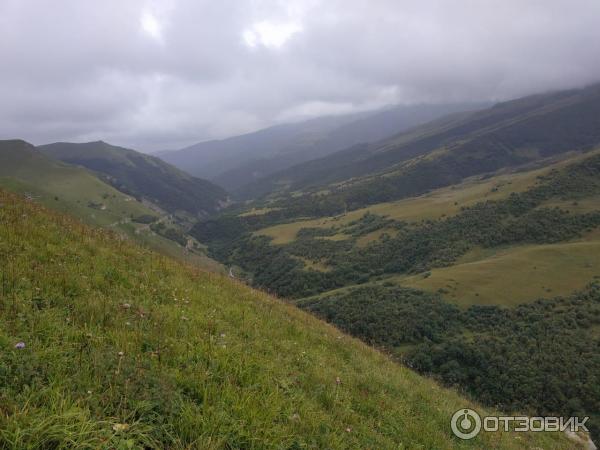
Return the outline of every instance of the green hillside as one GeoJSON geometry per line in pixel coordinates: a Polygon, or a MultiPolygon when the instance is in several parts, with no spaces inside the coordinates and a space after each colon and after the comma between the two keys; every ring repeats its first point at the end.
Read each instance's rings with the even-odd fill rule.
{"type": "Polygon", "coordinates": [[[56,143],[41,146],[37,148],[45,154],[70,164],[83,166],[101,175],[105,181],[121,191],[135,197],[139,200],[148,200],[169,213],[185,212],[194,216],[203,216],[218,210],[227,202],[227,195],[223,189],[205,180],[193,177],[155,157],[143,154],[132,150],[110,145],[101,141],[80,144],[68,143],[56,143]]]}
{"type": "Polygon", "coordinates": [[[441,292],[446,300],[462,305],[502,305],[513,306],[526,303],[539,298],[569,295],[573,292],[584,288],[592,280],[600,280],[600,236],[594,236],[580,241],[556,244],[520,246],[500,250],[487,257],[479,256],[472,262],[460,262],[450,267],[434,269],[425,278],[422,274],[405,277],[393,281],[399,284],[433,292],[441,292]]]}
{"type": "Polygon", "coordinates": [[[418,370],[452,386],[458,386],[486,404],[538,414],[583,414],[592,416],[591,427],[600,436],[600,397],[596,390],[600,369],[599,342],[600,218],[600,150],[570,154],[564,160],[546,160],[546,166],[531,165],[470,178],[461,183],[402,200],[380,203],[335,215],[286,220],[279,209],[259,208],[260,203],[249,203],[246,210],[199,223],[192,232],[209,245],[213,256],[236,269],[240,276],[253,285],[275,293],[371,344],[385,349],[418,370]],[[558,338],[548,340],[548,333],[558,338]]]}
{"type": "Polygon", "coordinates": [[[49,158],[38,151],[30,144],[23,141],[0,141],[0,176],[2,185],[29,195],[49,207],[73,214],[88,223],[103,226],[107,226],[128,217],[155,214],[152,210],[139,202],[108,185],[86,170],[71,166],[49,158]]]}
{"type": "Polygon", "coordinates": [[[294,165],[330,154],[360,143],[378,141],[415,126],[454,112],[480,109],[485,105],[475,103],[457,104],[444,104],[401,105],[368,112],[320,117],[301,122],[278,125],[247,134],[224,139],[203,142],[175,151],[162,152],[158,154],[162,159],[194,175],[209,179],[231,191],[239,191],[242,196],[246,185],[294,165]]]}
{"type": "Polygon", "coordinates": [[[164,254],[181,259],[212,271],[223,271],[222,266],[205,256],[204,250],[199,248],[183,249],[188,245],[179,243],[152,230],[149,224],[135,222],[141,218],[158,219],[170,224],[170,228],[179,230],[180,235],[184,235],[185,230],[166,215],[155,210],[118,190],[101,180],[94,174],[85,169],[69,165],[45,156],[30,144],[19,140],[0,141],[0,187],[23,194],[31,199],[52,209],[72,215],[88,224],[110,228],[164,254]]]}
{"type": "Polygon", "coordinates": [[[268,194],[275,196],[272,206],[288,209],[287,217],[297,216],[330,215],[378,203],[419,195],[431,190],[461,182],[465,178],[561,155],[568,152],[589,150],[600,144],[600,84],[583,89],[564,91],[528,97],[498,104],[491,108],[469,114],[451,116],[374,144],[354,147],[292,168],[244,188],[245,199],[268,194]],[[297,196],[278,198],[293,191],[297,196]]]}
{"type": "MultiPolygon", "coordinates": [[[[600,153],[592,152],[585,155],[575,155],[568,160],[531,170],[500,174],[493,177],[470,178],[463,183],[431,192],[423,196],[375,205],[335,216],[273,224],[273,218],[279,211],[275,210],[259,214],[226,215],[197,224],[192,232],[200,241],[208,243],[214,256],[231,265],[236,265],[247,271],[252,283],[289,298],[303,298],[349,285],[370,281],[395,280],[407,275],[428,274],[432,270],[478,259],[475,250],[482,249],[479,259],[489,258],[495,252],[511,247],[569,242],[598,227],[600,219],[600,153]]],[[[543,297],[548,286],[540,283],[535,293],[543,297]]],[[[418,283],[422,288],[438,277],[418,283]]],[[[572,278],[580,281],[576,287],[583,287],[582,276],[572,278]]],[[[480,264],[479,268],[495,266],[480,264]]],[[[495,303],[502,302],[497,296],[495,303]]]]}
{"type": "Polygon", "coordinates": [[[0,190],[0,409],[0,449],[68,448],[170,448],[177,449],[274,448],[365,448],[380,449],[405,448],[560,449],[577,448],[559,434],[514,435],[506,433],[483,434],[467,443],[451,436],[448,423],[453,411],[466,406],[479,407],[396,364],[374,350],[286,304],[222,277],[204,273],[120,240],[111,232],[93,229],[0,190]]]}

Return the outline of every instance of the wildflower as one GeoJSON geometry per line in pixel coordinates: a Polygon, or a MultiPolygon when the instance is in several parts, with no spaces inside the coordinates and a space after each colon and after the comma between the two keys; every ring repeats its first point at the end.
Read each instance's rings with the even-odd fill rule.
{"type": "Polygon", "coordinates": [[[290,420],[295,421],[299,421],[300,419],[300,417],[298,413],[294,413],[290,418],[290,420]]]}
{"type": "Polygon", "coordinates": [[[346,430],[347,433],[349,433],[353,430],[349,427],[347,427],[346,430]]]}
{"type": "Polygon", "coordinates": [[[91,389],[90,391],[89,389],[87,392],[88,395],[91,395],[92,393],[91,389]]]}
{"type": "Polygon", "coordinates": [[[131,326],[131,323],[130,322],[126,322],[126,326],[131,326]]]}
{"type": "Polygon", "coordinates": [[[339,385],[341,384],[341,380],[340,377],[336,377],[336,384],[339,385]]]}
{"type": "Polygon", "coordinates": [[[116,423],[118,424],[114,424],[112,428],[115,432],[119,432],[128,430],[130,425],[126,424],[116,423]]]}
{"type": "Polygon", "coordinates": [[[15,346],[16,349],[24,349],[26,345],[25,344],[24,342],[18,342],[15,346]]]}
{"type": "Polygon", "coordinates": [[[123,351],[119,351],[118,354],[118,356],[123,357],[124,356],[124,352],[123,351]]]}
{"type": "Polygon", "coordinates": [[[131,307],[132,306],[128,303],[123,303],[122,306],[122,308],[126,309],[130,309],[131,307]]]}

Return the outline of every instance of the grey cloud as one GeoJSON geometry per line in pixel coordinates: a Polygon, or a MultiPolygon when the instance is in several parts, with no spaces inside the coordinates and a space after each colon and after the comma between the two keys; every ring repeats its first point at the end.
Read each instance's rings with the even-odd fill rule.
{"type": "Polygon", "coordinates": [[[396,103],[504,99],[550,89],[578,86],[600,80],[600,26],[600,3],[596,0],[303,0],[219,0],[143,0],[84,2],[77,0],[0,0],[0,138],[20,137],[39,143],[52,141],[100,139],[145,150],[175,148],[201,140],[245,132],[285,120],[295,120],[304,116],[360,110],[396,103]],[[257,29],[270,34],[271,47],[262,44],[257,29]],[[252,32],[254,48],[245,43],[244,32],[252,32]],[[151,19],[145,32],[141,20],[145,17],[151,19]],[[281,36],[290,30],[294,31],[286,42],[281,36]]]}

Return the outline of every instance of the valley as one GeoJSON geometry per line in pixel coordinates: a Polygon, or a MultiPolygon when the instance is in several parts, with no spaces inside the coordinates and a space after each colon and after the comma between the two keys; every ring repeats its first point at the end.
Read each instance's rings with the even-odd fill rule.
{"type": "MultiPolygon", "coordinates": [[[[141,317],[158,314],[154,327],[140,324],[136,336],[142,352],[162,361],[164,349],[178,349],[175,336],[190,340],[191,296],[204,305],[196,314],[203,315],[227,298],[260,296],[261,309],[270,302],[269,293],[284,299],[269,306],[318,325],[321,318],[337,327],[328,329],[346,343],[343,331],[386,354],[393,360],[385,363],[417,379],[423,375],[484,405],[527,414],[588,415],[593,436],[597,434],[600,412],[594,391],[600,367],[599,355],[586,343],[598,341],[600,325],[600,147],[576,148],[549,155],[504,160],[499,167],[474,165],[466,172],[461,169],[463,150],[439,149],[410,158],[387,170],[285,192],[280,190],[246,202],[231,202],[221,189],[153,159],[107,143],[57,144],[36,148],[22,141],[1,141],[0,187],[21,194],[25,200],[3,194],[14,211],[27,210],[44,222],[68,223],[73,235],[101,236],[102,244],[138,259],[136,275],[110,255],[102,276],[89,274],[98,290],[103,283],[126,291],[132,280],[142,275],[147,286],[153,285],[147,274],[169,273],[177,279],[172,286],[151,288],[159,292],[170,292],[175,304],[151,293],[146,300],[130,291],[141,317]],[[51,216],[37,204],[77,218],[91,226],[108,230],[82,228],[61,215],[51,216]],[[208,271],[193,289],[186,270],[208,271]],[[502,384],[501,380],[519,380],[534,373],[531,382],[502,384]],[[438,161],[456,158],[446,169],[438,161]],[[194,200],[197,195],[209,195],[200,205],[194,200]],[[575,378],[566,372],[576,367],[575,378]],[[260,295],[244,284],[262,290],[260,295]],[[117,275],[120,266],[128,275],[117,275]],[[397,187],[386,191],[388,182],[397,187]]],[[[134,404],[117,406],[108,394],[98,398],[110,416],[136,430],[135,442],[174,446],[161,427],[137,429],[131,418],[140,416],[146,425],[152,421],[134,404]]],[[[215,332],[214,309],[207,316],[210,360],[189,359],[189,346],[179,349],[187,367],[213,363],[215,345],[228,348],[224,336],[231,336],[237,344],[259,337],[243,318],[233,330],[223,315],[223,332],[215,332]]],[[[456,126],[471,116],[496,115],[484,111],[440,119],[394,138],[394,142],[410,143],[456,126]]],[[[168,383],[174,397],[170,403],[153,408],[187,409],[190,380],[169,374],[160,384],[168,383]]],[[[351,442],[381,442],[385,449],[407,434],[370,433],[368,425],[351,442]]],[[[312,431],[298,433],[301,442],[339,442],[339,449],[350,445],[335,432],[312,431]]],[[[97,331],[118,343],[132,325],[132,320],[97,331]]],[[[228,424],[230,436],[214,448],[247,442],[242,430],[228,424]]],[[[3,299],[22,297],[28,290],[5,280],[3,299]]],[[[250,413],[273,394],[261,391],[258,398],[247,398],[242,414],[250,413]]],[[[99,427],[101,417],[89,410],[75,422],[85,427],[99,427]]],[[[348,429],[359,430],[362,415],[345,419],[348,429]]],[[[89,385],[105,384],[88,364],[89,385]]],[[[223,314],[244,317],[235,300],[223,314]]],[[[193,440],[213,439],[211,430],[200,428],[193,440]]],[[[206,378],[202,389],[229,389],[206,378]]],[[[29,243],[49,227],[36,231],[25,227],[29,243]]],[[[309,414],[298,409],[291,416],[310,414],[312,420],[323,421],[313,408],[309,414]]],[[[232,397],[230,404],[214,403],[222,410],[239,410],[232,397]]],[[[72,302],[78,295],[62,291],[61,302],[72,302]]],[[[320,405],[328,409],[338,404],[336,387],[333,400],[320,405]]],[[[14,437],[18,442],[35,442],[38,436],[14,437]]],[[[172,425],[169,409],[161,409],[160,416],[172,425]]],[[[7,421],[8,434],[24,425],[7,421]]],[[[283,442],[283,436],[264,438],[263,443],[283,442]]],[[[60,430],[63,411],[52,411],[60,430]]],[[[121,443],[119,432],[104,438],[121,443]]],[[[97,324],[99,319],[88,317],[81,324],[97,324]]],[[[197,423],[199,413],[190,411],[189,420],[197,423]]],[[[80,284],[62,274],[62,283],[80,284]]],[[[408,429],[410,442],[421,440],[408,429]]],[[[21,420],[34,421],[36,417],[26,413],[21,420]]],[[[141,350],[122,343],[129,353],[141,350]]],[[[272,414],[284,405],[276,400],[272,414]]],[[[265,364],[267,360],[253,360],[253,366],[265,364]]],[[[111,293],[102,302],[116,302],[111,293]]],[[[130,375],[118,382],[134,383],[130,375]]],[[[4,222],[18,220],[9,214],[4,222]]]]}
{"type": "Polygon", "coordinates": [[[298,180],[315,167],[346,160],[337,168],[332,164],[326,177],[312,178],[310,183],[278,183],[283,188],[231,208],[196,225],[190,232],[209,247],[211,256],[236,270],[237,277],[252,285],[282,297],[368,343],[389,352],[402,363],[449,386],[459,387],[480,401],[508,410],[589,415],[593,433],[598,433],[600,405],[594,392],[600,361],[594,349],[598,339],[600,264],[600,145],[595,114],[577,126],[577,137],[567,121],[552,131],[566,141],[562,148],[553,140],[553,150],[522,151],[523,144],[540,138],[538,124],[573,113],[577,118],[597,107],[597,86],[585,91],[564,92],[518,100],[458,118],[449,117],[406,133],[365,159],[356,148],[294,169],[298,180]],[[531,373],[543,384],[499,386],[497,380],[520,380],[531,373]],[[495,140],[513,133],[514,126],[520,131],[513,148],[505,140],[501,152],[495,140]],[[390,162],[392,157],[400,161],[380,172],[367,158],[390,162]],[[573,368],[578,374],[573,378],[558,367],[573,368]],[[561,338],[542,344],[548,332],[561,338]],[[452,134],[455,144],[434,137],[452,134]],[[347,174],[345,180],[331,178],[334,173],[347,174]],[[505,364],[496,359],[498,354],[505,355],[505,364]],[[552,392],[546,392],[544,384],[552,385],[552,392]],[[397,152],[398,141],[406,156],[397,152]]]}
{"type": "Polygon", "coordinates": [[[271,0],[234,1],[152,0],[85,2],[0,0],[0,439],[0,450],[597,450],[600,445],[600,37],[598,0],[515,1],[271,0]]]}

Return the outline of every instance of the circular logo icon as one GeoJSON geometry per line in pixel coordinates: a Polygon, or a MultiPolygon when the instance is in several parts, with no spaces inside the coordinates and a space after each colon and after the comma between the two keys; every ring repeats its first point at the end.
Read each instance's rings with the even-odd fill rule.
{"type": "Polygon", "coordinates": [[[481,430],[482,424],[480,416],[476,411],[469,409],[462,409],[455,412],[451,420],[451,428],[455,436],[464,440],[468,440],[473,438],[478,435],[481,430]]]}

